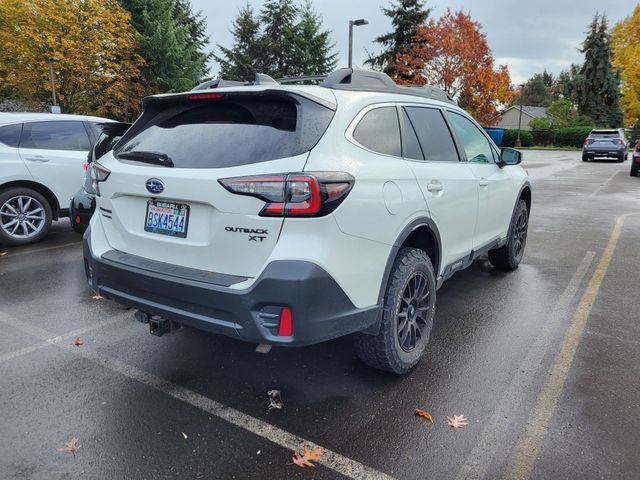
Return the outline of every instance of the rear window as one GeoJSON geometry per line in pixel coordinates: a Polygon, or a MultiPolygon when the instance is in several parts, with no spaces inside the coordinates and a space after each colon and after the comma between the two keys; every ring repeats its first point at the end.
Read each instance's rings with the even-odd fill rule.
{"type": "Polygon", "coordinates": [[[608,138],[616,138],[620,137],[620,133],[617,131],[592,131],[590,135],[591,137],[608,138]]]}
{"type": "Polygon", "coordinates": [[[299,155],[309,151],[320,139],[333,117],[333,110],[300,96],[228,95],[223,98],[211,101],[197,100],[183,101],[178,105],[174,104],[161,111],[138,133],[117,149],[116,154],[142,152],[150,152],[168,156],[176,168],[222,168],[257,163],[299,155]]]}

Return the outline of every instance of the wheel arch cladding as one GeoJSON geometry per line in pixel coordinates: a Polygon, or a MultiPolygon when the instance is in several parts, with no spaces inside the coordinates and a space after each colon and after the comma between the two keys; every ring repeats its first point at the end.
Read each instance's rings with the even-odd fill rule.
{"type": "Polygon", "coordinates": [[[527,181],[521,189],[518,199],[519,200],[521,199],[525,201],[527,208],[527,210],[530,214],[531,210],[532,194],[530,185],[527,181]]]}
{"type": "Polygon", "coordinates": [[[58,219],[61,207],[54,193],[48,188],[40,183],[24,180],[16,180],[18,181],[13,181],[0,185],[0,191],[7,190],[13,188],[28,188],[36,191],[45,197],[51,208],[54,221],[58,219]]]}

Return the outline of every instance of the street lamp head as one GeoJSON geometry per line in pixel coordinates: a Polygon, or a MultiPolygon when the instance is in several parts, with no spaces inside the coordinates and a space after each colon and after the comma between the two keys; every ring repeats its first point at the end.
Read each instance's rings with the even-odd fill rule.
{"type": "Polygon", "coordinates": [[[351,21],[352,25],[358,26],[367,25],[369,22],[365,19],[360,19],[356,20],[353,20],[351,21]]]}

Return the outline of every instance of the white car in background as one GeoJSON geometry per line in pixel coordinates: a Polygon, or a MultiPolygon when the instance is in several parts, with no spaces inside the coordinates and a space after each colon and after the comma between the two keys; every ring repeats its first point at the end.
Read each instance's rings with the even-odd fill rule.
{"type": "Polygon", "coordinates": [[[82,182],[82,166],[99,133],[96,124],[111,121],[97,117],[60,114],[36,113],[0,113],[0,245],[20,245],[38,241],[46,234],[53,220],[67,216],[70,200],[82,182]]]}

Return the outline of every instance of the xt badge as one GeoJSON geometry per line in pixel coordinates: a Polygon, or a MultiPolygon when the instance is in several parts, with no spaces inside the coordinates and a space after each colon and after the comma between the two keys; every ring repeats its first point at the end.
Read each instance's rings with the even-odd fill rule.
{"type": "Polygon", "coordinates": [[[267,237],[268,233],[268,229],[252,229],[240,227],[230,227],[225,227],[225,231],[233,233],[241,233],[248,234],[248,241],[259,242],[263,242],[267,237]]]}

